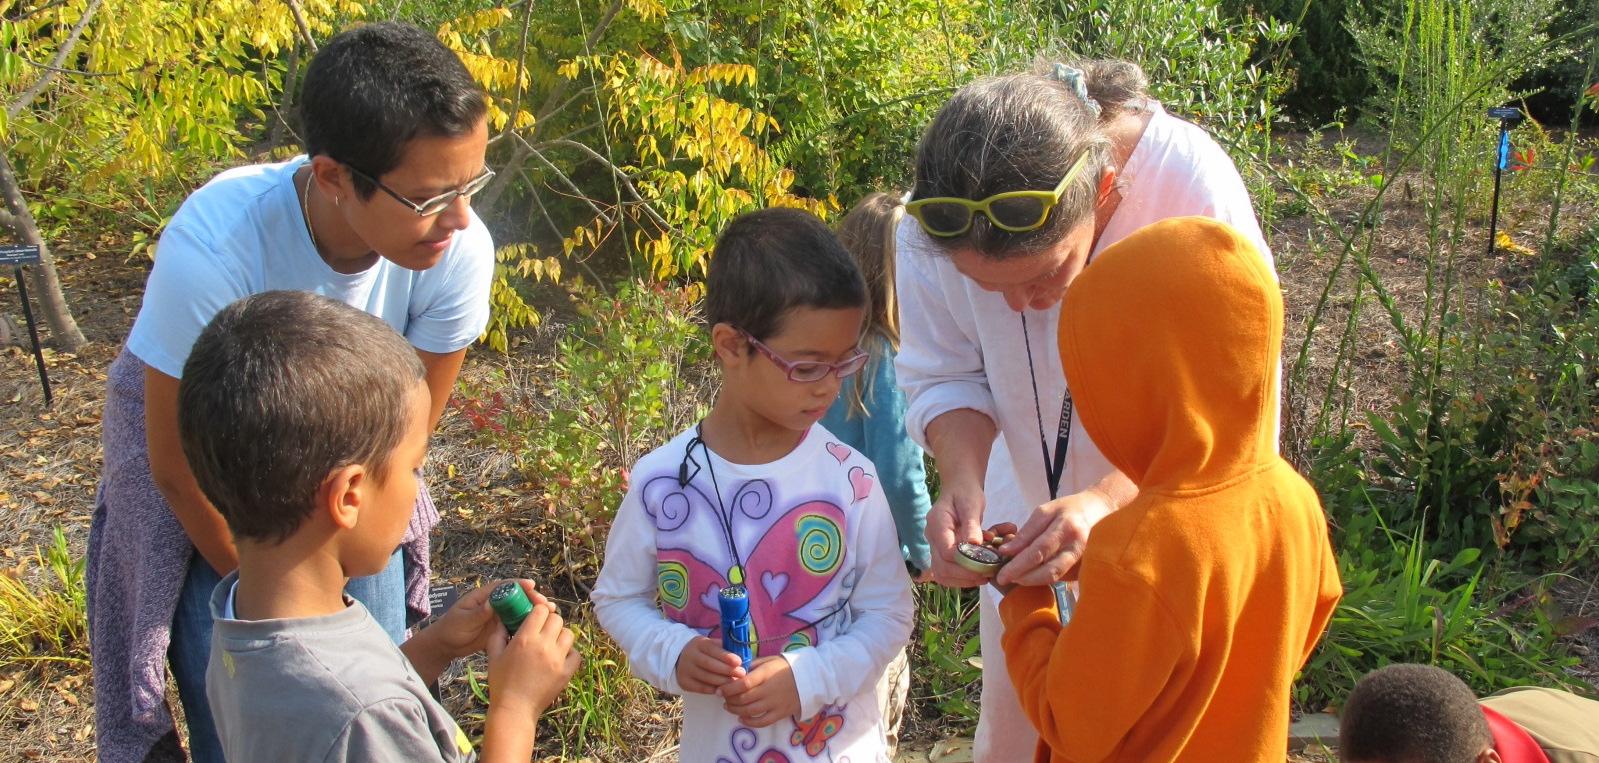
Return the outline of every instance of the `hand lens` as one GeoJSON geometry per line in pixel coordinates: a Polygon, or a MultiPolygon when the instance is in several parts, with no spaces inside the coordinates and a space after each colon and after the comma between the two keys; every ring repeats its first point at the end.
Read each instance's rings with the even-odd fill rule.
{"type": "Polygon", "coordinates": [[[969,571],[986,576],[993,576],[1007,560],[995,549],[987,545],[964,542],[957,544],[955,560],[958,565],[969,571]]]}
{"type": "MultiPolygon", "coordinates": [[[[984,535],[990,539],[980,543],[963,542],[956,545],[955,562],[964,569],[985,576],[992,577],[1010,559],[998,552],[998,548],[1015,537],[1014,527],[1004,533],[997,532],[995,528],[990,528],[984,535]]],[[[1007,525],[996,525],[997,529],[1007,525]]]]}

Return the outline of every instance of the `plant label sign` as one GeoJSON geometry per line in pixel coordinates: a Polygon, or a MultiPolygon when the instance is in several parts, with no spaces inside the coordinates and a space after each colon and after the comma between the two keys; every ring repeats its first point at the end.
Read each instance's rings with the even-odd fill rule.
{"type": "Polygon", "coordinates": [[[10,265],[15,266],[38,264],[40,260],[40,248],[35,245],[0,245],[0,266],[10,265]]]}
{"type": "Polygon", "coordinates": [[[461,594],[457,586],[449,584],[431,586],[429,592],[430,618],[437,618],[441,616],[459,599],[461,594]]]}

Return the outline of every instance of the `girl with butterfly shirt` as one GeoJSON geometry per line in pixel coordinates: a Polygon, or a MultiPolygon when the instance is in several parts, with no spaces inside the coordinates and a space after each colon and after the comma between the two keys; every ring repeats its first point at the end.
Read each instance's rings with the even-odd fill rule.
{"type": "Polygon", "coordinates": [[[911,634],[913,601],[891,514],[871,461],[842,443],[819,424],[846,378],[862,370],[869,356],[858,347],[867,299],[863,279],[847,252],[819,219],[795,209],[768,209],[736,219],[718,240],[706,282],[705,313],[723,377],[722,390],[705,420],[639,460],[609,536],[603,568],[592,596],[601,625],[626,652],[633,672],[662,690],[684,696],[681,760],[711,763],[888,762],[887,745],[875,684],[911,634]],[[749,665],[723,648],[717,595],[733,585],[746,589],[749,605],[749,665]]]}

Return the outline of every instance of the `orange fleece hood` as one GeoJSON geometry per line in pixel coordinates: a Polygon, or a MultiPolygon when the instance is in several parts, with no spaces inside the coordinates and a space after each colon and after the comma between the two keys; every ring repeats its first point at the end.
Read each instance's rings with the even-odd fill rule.
{"type": "Polygon", "coordinates": [[[1071,285],[1062,308],[1059,337],[1062,362],[1083,427],[1110,462],[1143,490],[1199,488],[1218,484],[1277,458],[1273,440],[1278,412],[1279,361],[1283,327],[1283,304],[1279,285],[1255,247],[1232,227],[1209,218],[1182,216],[1151,224],[1104,250],[1071,285]],[[1240,449],[1218,449],[1218,443],[1247,443],[1240,449]]]}

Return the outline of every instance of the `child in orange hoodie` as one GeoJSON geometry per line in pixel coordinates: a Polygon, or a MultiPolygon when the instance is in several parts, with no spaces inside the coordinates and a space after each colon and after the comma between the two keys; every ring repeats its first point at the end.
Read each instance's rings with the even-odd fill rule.
{"type": "Polygon", "coordinates": [[[1107,249],[1073,283],[1065,299],[1058,333],[1064,370],[1084,428],[1110,461],[1140,487],[1139,497],[1095,525],[1080,563],[1078,603],[1068,626],[1061,626],[1050,588],[1012,589],[1001,604],[1005,651],[1024,712],[1041,734],[1037,761],[1282,761],[1286,754],[1290,682],[1313,649],[1342,592],[1323,514],[1315,491],[1274,449],[1283,312],[1279,286],[1253,246],[1232,227],[1207,218],[1189,217],[1156,222],[1107,249]]]}

